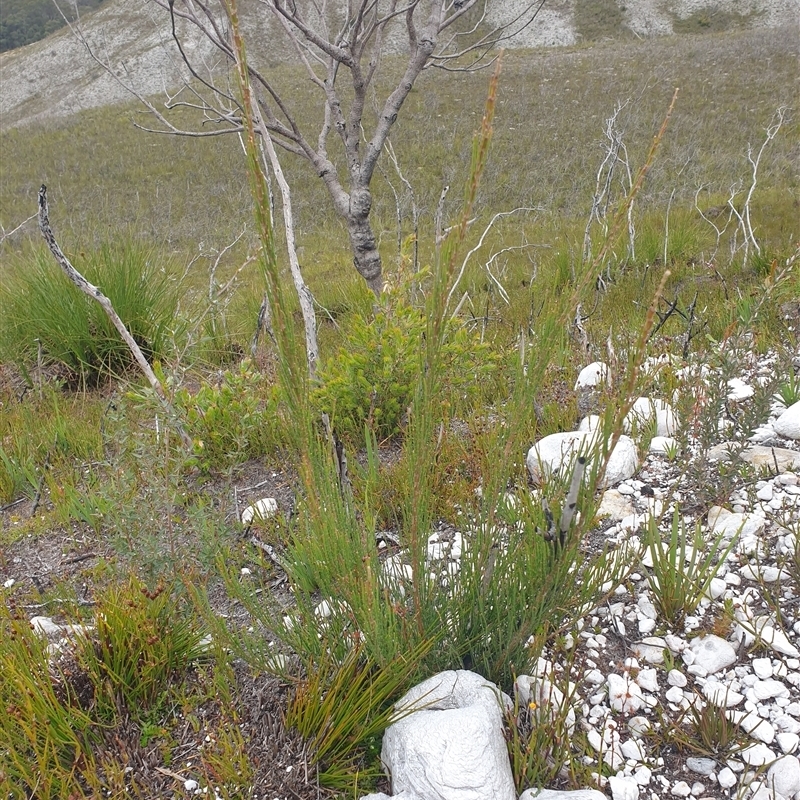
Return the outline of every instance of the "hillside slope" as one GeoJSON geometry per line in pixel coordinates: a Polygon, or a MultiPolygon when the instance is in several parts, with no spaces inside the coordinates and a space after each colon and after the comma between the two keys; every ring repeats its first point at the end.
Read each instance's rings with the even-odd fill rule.
{"type": "MultiPolygon", "coordinates": [[[[115,0],[82,19],[81,28],[96,57],[92,58],[84,44],[67,28],[40,42],[0,55],[0,128],[23,126],[130,99],[129,86],[144,95],[155,95],[177,85],[186,73],[170,35],[166,12],[147,0],[115,0]],[[98,58],[112,67],[113,76],[98,63],[98,58]]],[[[508,47],[536,47],[569,45],[601,38],[665,35],[681,32],[717,31],[730,27],[781,27],[798,25],[797,0],[639,0],[629,4],[621,0],[549,0],[533,25],[507,42],[508,47]]],[[[252,43],[273,43],[265,55],[273,64],[287,58],[288,49],[273,45],[278,34],[270,20],[262,16],[249,22],[252,43]]],[[[213,69],[216,56],[206,41],[178,27],[185,49],[194,62],[213,69]]],[[[527,0],[506,0],[490,3],[489,19],[493,24],[511,19],[527,4],[527,0]]]]}

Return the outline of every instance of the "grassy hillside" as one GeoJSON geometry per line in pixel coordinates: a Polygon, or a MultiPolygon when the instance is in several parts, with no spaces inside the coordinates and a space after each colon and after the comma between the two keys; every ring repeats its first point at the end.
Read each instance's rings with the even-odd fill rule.
{"type": "MultiPolygon", "coordinates": [[[[500,88],[493,154],[481,198],[482,207],[493,211],[522,206],[543,206],[549,215],[584,217],[602,156],[603,124],[618,103],[628,103],[620,116],[632,161],[638,165],[675,86],[681,88],[680,97],[663,152],[648,181],[644,204],[662,204],[671,194],[679,206],[690,201],[699,185],[709,186],[715,198],[737,180],[747,178],[746,147],[758,141],[777,107],[792,103],[797,64],[796,41],[791,31],[760,30],[730,34],[675,38],[552,51],[511,51],[506,54],[500,88]]],[[[37,129],[12,130],[0,134],[2,185],[0,192],[0,220],[7,229],[33,212],[39,183],[51,185],[55,219],[61,234],[76,245],[90,246],[123,230],[182,253],[194,252],[201,241],[221,247],[251,219],[239,145],[235,138],[200,140],[146,134],[133,126],[149,122],[135,106],[93,111],[37,129]]],[[[402,168],[414,187],[424,220],[429,219],[443,184],[461,181],[486,86],[486,75],[431,72],[423,75],[402,113],[393,138],[402,168]]],[[[303,163],[285,155],[298,209],[301,245],[312,246],[315,233],[336,226],[324,189],[303,163]]],[[[775,141],[761,171],[763,190],[795,192],[795,173],[789,166],[797,155],[797,123],[790,124],[775,141]]],[[[390,237],[395,203],[382,175],[376,176],[377,214],[390,237]]],[[[299,107],[315,109],[314,96],[305,81],[298,81],[293,99],[299,107]]],[[[386,162],[382,171],[399,187],[386,162]]]]}
{"type": "MultiPolygon", "coordinates": [[[[63,27],[65,23],[58,6],[50,0],[5,0],[0,7],[0,52],[11,50],[40,40],[63,27]]],[[[102,0],[79,0],[76,5],[79,11],[85,13],[97,7],[102,0]]],[[[63,4],[63,11],[70,18],[74,19],[73,5],[63,4]]]]}

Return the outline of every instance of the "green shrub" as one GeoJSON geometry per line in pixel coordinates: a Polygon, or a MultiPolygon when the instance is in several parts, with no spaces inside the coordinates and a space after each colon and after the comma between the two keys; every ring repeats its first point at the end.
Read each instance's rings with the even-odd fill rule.
{"type": "MultiPolygon", "coordinates": [[[[372,319],[356,315],[338,351],[323,364],[318,373],[321,385],[314,391],[313,402],[322,411],[330,415],[341,436],[360,437],[366,424],[380,441],[400,432],[415,389],[420,368],[426,325],[424,310],[411,305],[394,292],[386,292],[380,308],[372,319]]],[[[441,354],[444,392],[441,398],[441,411],[468,406],[477,399],[484,381],[492,376],[499,357],[479,337],[455,320],[450,323],[441,354]]]]}
{"type": "MultiPolygon", "coordinates": [[[[65,370],[69,380],[95,385],[112,375],[124,372],[132,363],[131,353],[100,305],[80,292],[61,271],[47,250],[39,250],[11,265],[0,287],[0,305],[3,309],[0,325],[0,359],[16,363],[28,373],[41,359],[65,370]]],[[[148,360],[163,358],[169,351],[176,334],[175,319],[178,303],[178,286],[171,278],[168,265],[153,251],[125,242],[104,246],[98,251],[76,260],[76,268],[105,294],[148,360]]]]}
{"type": "Polygon", "coordinates": [[[226,469],[236,463],[271,452],[280,440],[279,427],[276,423],[278,411],[277,394],[267,383],[265,376],[254,370],[249,361],[243,361],[238,370],[225,372],[217,385],[204,385],[194,394],[184,387],[176,391],[174,400],[176,407],[184,414],[188,432],[193,441],[193,449],[188,464],[205,472],[226,469]]]}

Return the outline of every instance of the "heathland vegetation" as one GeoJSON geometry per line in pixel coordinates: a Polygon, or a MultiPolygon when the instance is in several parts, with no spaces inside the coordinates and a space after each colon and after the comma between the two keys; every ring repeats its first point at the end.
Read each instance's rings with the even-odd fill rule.
{"type": "MultiPolygon", "coordinates": [[[[0,611],[0,793],[12,797],[161,796],[185,778],[227,797],[249,796],[249,786],[313,797],[317,783],[342,797],[357,797],[377,782],[379,738],[395,700],[413,681],[444,668],[470,666],[506,688],[546,647],[558,649],[581,614],[617,586],[631,566],[609,556],[593,536],[596,474],[591,475],[565,542],[547,541],[548,517],[539,497],[528,492],[524,450],[542,435],[574,428],[580,411],[572,387],[577,369],[598,357],[611,361],[616,376],[603,399],[606,442],[619,434],[627,404],[645,392],[673,393],[682,365],[709,365],[733,376],[737,353],[774,351],[787,396],[797,339],[798,123],[793,109],[797,43],[791,30],[754,30],[504,54],[496,85],[485,72],[422,75],[404,107],[374,181],[374,216],[387,286],[377,302],[353,267],[346,233],[316,177],[286,156],[282,159],[293,192],[300,263],[315,301],[321,344],[320,371],[309,380],[282,235],[254,224],[249,168],[237,137],[196,140],[144,133],[138,106],[110,106],[32,128],[1,131],[0,358],[0,570],[6,578],[0,611]],[[103,315],[62,276],[31,221],[41,183],[47,183],[52,227],[74,265],[103,289],[147,356],[168,395],[168,410],[153,396],[103,315]],[[459,576],[428,576],[428,537],[434,529],[458,530],[466,543],[459,576]],[[29,627],[34,613],[88,629],[60,631],[66,640],[58,656],[29,627]],[[266,494],[277,499],[277,514],[242,525],[242,509],[266,494]],[[265,288],[271,291],[272,331],[253,340],[265,288]],[[639,370],[649,355],[669,363],[656,376],[639,370]]],[[[698,407],[690,391],[677,401],[683,418],[681,467],[696,484],[692,503],[722,502],[736,475],[716,472],[702,459],[720,409],[698,407]]],[[[581,749],[541,749],[510,722],[509,751],[522,789],[539,781],[589,783],[581,749]]],[[[551,508],[560,508],[567,486],[555,478],[543,491],[551,508]]]]}

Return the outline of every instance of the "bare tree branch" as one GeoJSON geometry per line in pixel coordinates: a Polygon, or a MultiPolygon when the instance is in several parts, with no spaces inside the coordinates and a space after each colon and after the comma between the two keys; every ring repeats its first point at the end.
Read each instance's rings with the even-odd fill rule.
{"type": "Polygon", "coordinates": [[[472,249],[468,251],[464,258],[461,266],[448,294],[445,304],[445,308],[448,307],[455,292],[463,276],[467,266],[473,255],[482,247],[486,237],[496,222],[500,219],[521,212],[531,212],[542,211],[543,209],[539,207],[519,207],[509,211],[496,213],[491,219],[481,235],[478,242],[472,249]]]}
{"type": "Polygon", "coordinates": [[[150,366],[136,341],[114,309],[110,301],[99,289],[84,278],[67,258],[57,243],[49,222],[46,186],[42,184],[38,196],[38,215],[40,231],[56,261],[71,282],[82,292],[99,303],[129,348],[137,363],[148,380],[154,392],[166,409],[185,447],[191,448],[192,441],[179,421],[161,383],[150,366]]]}
{"type": "Polygon", "coordinates": [[[2,231],[2,235],[0,235],[0,246],[8,238],[10,237],[27,225],[27,223],[37,218],[37,214],[33,214],[10,231],[6,232],[2,226],[0,226],[0,231],[2,231]]]}

